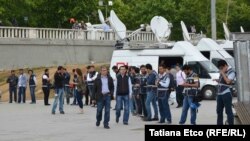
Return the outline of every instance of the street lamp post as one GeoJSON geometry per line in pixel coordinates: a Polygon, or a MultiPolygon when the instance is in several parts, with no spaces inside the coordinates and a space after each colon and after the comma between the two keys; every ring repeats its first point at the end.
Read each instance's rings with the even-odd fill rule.
{"type": "Polygon", "coordinates": [[[109,0],[107,4],[106,3],[105,5],[103,0],[99,0],[99,6],[105,6],[105,17],[107,20],[107,16],[108,6],[112,6],[113,5],[113,1],[111,0],[109,0]]]}

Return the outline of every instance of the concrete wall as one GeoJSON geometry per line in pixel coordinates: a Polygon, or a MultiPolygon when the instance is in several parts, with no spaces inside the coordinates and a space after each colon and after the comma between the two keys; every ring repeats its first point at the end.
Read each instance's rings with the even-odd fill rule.
{"type": "Polygon", "coordinates": [[[75,64],[82,64],[89,63],[92,61],[99,63],[107,63],[111,62],[112,52],[114,48],[115,41],[94,41],[72,40],[57,40],[35,39],[5,39],[1,38],[0,41],[0,70],[6,70],[20,68],[34,67],[38,67],[45,66],[45,67],[58,65],[75,64]]]}

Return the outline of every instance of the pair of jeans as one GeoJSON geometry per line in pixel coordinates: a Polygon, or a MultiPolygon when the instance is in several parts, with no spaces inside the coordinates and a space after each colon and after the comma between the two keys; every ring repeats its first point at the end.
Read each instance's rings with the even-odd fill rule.
{"type": "Polygon", "coordinates": [[[137,114],[142,115],[142,110],[143,112],[142,108],[142,104],[140,98],[141,98],[139,94],[138,93],[135,97],[136,110],[137,114]]]}
{"type": "Polygon", "coordinates": [[[81,91],[80,93],[77,89],[76,92],[76,97],[78,104],[81,109],[83,108],[83,101],[82,103],[83,96],[81,91]]]}
{"type": "Polygon", "coordinates": [[[70,90],[69,86],[65,86],[64,89],[66,99],[66,103],[69,104],[70,102],[70,90]]]}
{"type": "Polygon", "coordinates": [[[156,92],[152,90],[151,91],[147,91],[146,105],[147,115],[147,119],[150,120],[151,120],[152,116],[151,109],[151,101],[153,106],[153,107],[155,115],[154,114],[154,118],[158,118],[158,108],[156,102],[156,92]]]}
{"type": "Polygon", "coordinates": [[[196,123],[197,110],[192,108],[191,109],[191,104],[193,101],[194,96],[193,98],[193,96],[189,96],[185,95],[184,97],[182,111],[181,118],[179,123],[182,124],[184,124],[186,122],[187,114],[190,107],[191,112],[190,110],[191,114],[191,118],[190,120],[191,124],[195,125],[196,123]]]}
{"type": "Polygon", "coordinates": [[[121,114],[121,110],[123,103],[124,105],[124,112],[123,119],[123,123],[128,123],[129,117],[129,95],[125,95],[125,96],[118,95],[117,98],[117,102],[116,113],[116,117],[119,121],[119,118],[121,114]]]}
{"type": "Polygon", "coordinates": [[[176,99],[178,106],[182,106],[183,104],[183,100],[184,98],[183,93],[184,87],[182,86],[177,86],[176,91],[176,99]]]}
{"type": "Polygon", "coordinates": [[[56,93],[55,97],[52,109],[52,112],[56,112],[55,111],[57,107],[58,102],[59,100],[59,111],[62,112],[64,111],[63,108],[64,92],[63,88],[56,88],[55,91],[55,95],[56,93]]]}
{"type": "Polygon", "coordinates": [[[217,125],[223,125],[223,112],[225,106],[225,110],[227,115],[227,120],[229,125],[233,125],[234,123],[234,117],[232,109],[232,95],[229,91],[229,93],[227,93],[223,95],[217,95],[217,109],[216,107],[217,113],[217,125]]]}
{"type": "Polygon", "coordinates": [[[102,118],[102,117],[103,107],[104,109],[104,123],[103,121],[104,126],[108,126],[109,125],[110,117],[110,110],[111,100],[111,96],[109,95],[102,95],[104,96],[100,98],[97,102],[97,111],[96,118],[97,122],[101,122],[102,118]]]}
{"type": "Polygon", "coordinates": [[[132,113],[136,113],[137,109],[135,102],[135,96],[137,95],[132,95],[132,96],[129,101],[130,112],[132,113]]]}
{"type": "Polygon", "coordinates": [[[172,122],[171,113],[168,101],[170,93],[166,91],[160,91],[157,93],[162,93],[162,97],[158,97],[159,110],[161,118],[160,117],[160,122],[165,122],[165,120],[166,118],[168,122],[172,122]]]}
{"type": "Polygon", "coordinates": [[[30,86],[30,90],[31,100],[32,103],[36,103],[35,90],[36,86],[30,86]]]}
{"type": "Polygon", "coordinates": [[[42,88],[44,95],[44,105],[48,105],[49,103],[48,104],[49,99],[50,89],[49,87],[44,87],[42,88]]]}
{"type": "Polygon", "coordinates": [[[77,91],[75,87],[73,90],[73,95],[74,99],[72,103],[72,104],[76,105],[77,104],[76,91],[77,91]]]}
{"type": "Polygon", "coordinates": [[[26,97],[26,87],[19,87],[18,96],[18,103],[22,103],[21,102],[22,99],[23,103],[25,103],[26,97]]]}
{"type": "Polygon", "coordinates": [[[89,94],[90,98],[90,102],[91,101],[93,100],[93,96],[94,86],[92,85],[88,85],[89,94]]]}
{"type": "Polygon", "coordinates": [[[14,101],[17,102],[17,87],[9,87],[9,102],[12,103],[13,96],[14,94],[14,101]]]}
{"type": "Polygon", "coordinates": [[[147,117],[146,102],[147,94],[141,94],[139,95],[140,97],[139,101],[140,99],[140,101],[143,114],[144,117],[147,117]]]}

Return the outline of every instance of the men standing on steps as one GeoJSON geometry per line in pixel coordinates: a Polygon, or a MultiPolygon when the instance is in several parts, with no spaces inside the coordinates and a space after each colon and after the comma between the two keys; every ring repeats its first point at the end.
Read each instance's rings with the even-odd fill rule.
{"type": "Polygon", "coordinates": [[[143,121],[157,121],[159,120],[158,115],[158,108],[156,102],[156,92],[157,88],[155,84],[156,81],[158,76],[157,75],[156,71],[154,71],[151,64],[146,64],[147,74],[148,72],[147,81],[147,96],[146,101],[147,117],[143,119],[145,120],[143,121]],[[153,120],[152,118],[151,107],[151,103],[152,103],[154,111],[154,115],[155,113],[153,120]]]}
{"type": "Polygon", "coordinates": [[[176,108],[178,108],[182,107],[183,103],[183,97],[184,99],[183,94],[184,87],[182,85],[185,81],[186,77],[185,73],[181,70],[179,65],[176,65],[176,72],[177,70],[176,77],[176,85],[177,83],[176,92],[176,98],[177,104],[178,104],[176,108]]]}
{"type": "Polygon", "coordinates": [[[218,86],[217,105],[217,109],[216,107],[217,113],[217,125],[223,125],[223,112],[224,106],[227,116],[227,120],[229,125],[233,125],[234,123],[234,117],[232,109],[232,88],[233,82],[235,78],[235,71],[231,68],[230,68],[225,60],[222,60],[218,62],[218,67],[220,70],[220,76],[218,80],[215,80],[218,82],[218,86]]]}
{"type": "Polygon", "coordinates": [[[121,113],[121,108],[124,103],[124,108],[123,123],[124,125],[128,125],[129,115],[129,100],[132,96],[132,86],[130,77],[126,74],[127,70],[125,66],[122,66],[118,69],[120,69],[120,73],[121,74],[117,75],[117,80],[115,82],[114,99],[115,97],[117,101],[116,114],[116,121],[118,124],[121,113]]]}
{"type": "Polygon", "coordinates": [[[111,98],[113,96],[114,90],[114,85],[112,77],[108,74],[108,70],[107,67],[103,66],[102,65],[100,72],[101,70],[101,73],[94,82],[94,84],[93,103],[97,103],[96,126],[99,126],[102,119],[102,112],[104,107],[104,123],[103,121],[104,127],[105,129],[109,129],[110,114],[110,110],[111,98]]]}
{"type": "Polygon", "coordinates": [[[33,70],[29,70],[28,72],[30,76],[29,79],[29,84],[31,99],[31,103],[29,104],[36,104],[35,87],[36,89],[37,82],[36,77],[33,72],[33,70]]]}
{"type": "Polygon", "coordinates": [[[166,66],[164,64],[159,66],[159,78],[156,83],[157,87],[158,86],[157,90],[157,94],[159,107],[160,115],[161,117],[159,123],[165,123],[166,118],[167,119],[167,123],[171,123],[172,122],[170,109],[169,106],[168,101],[170,94],[171,90],[169,90],[170,79],[169,74],[166,73],[166,66]]]}
{"type": "Polygon", "coordinates": [[[45,106],[49,106],[50,105],[49,102],[50,86],[51,86],[49,75],[49,69],[45,69],[44,73],[42,77],[42,88],[44,95],[44,104],[45,106]]]}
{"type": "Polygon", "coordinates": [[[27,82],[28,82],[27,78],[24,73],[23,71],[25,70],[21,69],[20,68],[19,73],[20,73],[18,81],[18,85],[19,89],[18,94],[18,103],[21,103],[22,100],[24,104],[25,103],[26,97],[26,92],[27,82]]]}
{"type": "Polygon", "coordinates": [[[179,122],[179,124],[185,124],[189,108],[190,108],[191,112],[191,118],[190,120],[192,125],[196,125],[196,123],[197,109],[199,105],[195,106],[191,106],[195,104],[194,100],[194,96],[197,94],[199,86],[199,78],[197,74],[193,72],[192,68],[190,66],[186,65],[184,65],[182,69],[185,73],[187,77],[186,78],[185,83],[182,84],[182,85],[184,88],[184,97],[182,111],[181,118],[179,122]]]}
{"type": "Polygon", "coordinates": [[[64,80],[64,76],[63,75],[64,71],[62,66],[58,66],[57,72],[55,73],[54,78],[55,95],[55,97],[52,109],[52,114],[54,115],[56,111],[56,108],[59,100],[59,108],[60,114],[65,114],[64,110],[63,109],[64,92],[64,91],[63,87],[64,88],[63,84],[64,80]]]}
{"type": "MultiPolygon", "coordinates": [[[[95,67],[92,65],[92,67],[91,65],[88,73],[87,76],[87,83],[89,91],[90,97],[91,97],[91,101],[92,101],[93,93],[93,85],[96,78],[97,78],[98,72],[95,71],[95,67]]],[[[95,104],[93,104],[92,107],[95,107],[95,104]]]]}
{"type": "Polygon", "coordinates": [[[8,77],[7,82],[8,84],[9,82],[9,103],[12,103],[13,96],[14,94],[14,101],[17,102],[17,92],[18,78],[15,74],[15,71],[13,70],[11,70],[11,75],[8,77]]]}

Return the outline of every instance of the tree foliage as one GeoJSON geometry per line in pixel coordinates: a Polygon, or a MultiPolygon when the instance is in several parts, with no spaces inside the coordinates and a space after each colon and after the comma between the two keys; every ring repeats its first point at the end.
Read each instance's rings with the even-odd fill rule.
{"type": "MultiPolygon", "coordinates": [[[[198,32],[202,31],[204,33],[209,37],[211,33],[211,14],[210,12],[211,0],[137,0],[113,0],[113,6],[98,6],[98,0],[0,0],[0,19],[5,26],[11,26],[15,20],[18,24],[18,26],[41,27],[66,28],[71,28],[72,25],[68,22],[70,18],[74,18],[80,21],[83,20],[86,22],[99,23],[97,9],[101,9],[105,17],[105,9],[109,10],[114,9],[120,19],[124,22],[128,29],[133,30],[138,28],[140,24],[147,23],[149,24],[152,18],[157,15],[165,17],[170,22],[173,24],[171,39],[174,40],[181,40],[182,36],[181,32],[180,21],[184,21],[188,26],[195,25],[198,32]],[[24,21],[25,17],[27,17],[28,21],[24,21]]],[[[224,33],[223,32],[222,23],[227,22],[228,26],[231,31],[240,31],[239,27],[243,26],[246,31],[250,31],[250,0],[217,0],[216,7],[217,25],[218,37],[223,38],[224,33]],[[228,16],[227,15],[227,9],[229,3],[228,16]]],[[[104,0],[104,4],[107,4],[108,0],[104,0]]]]}

